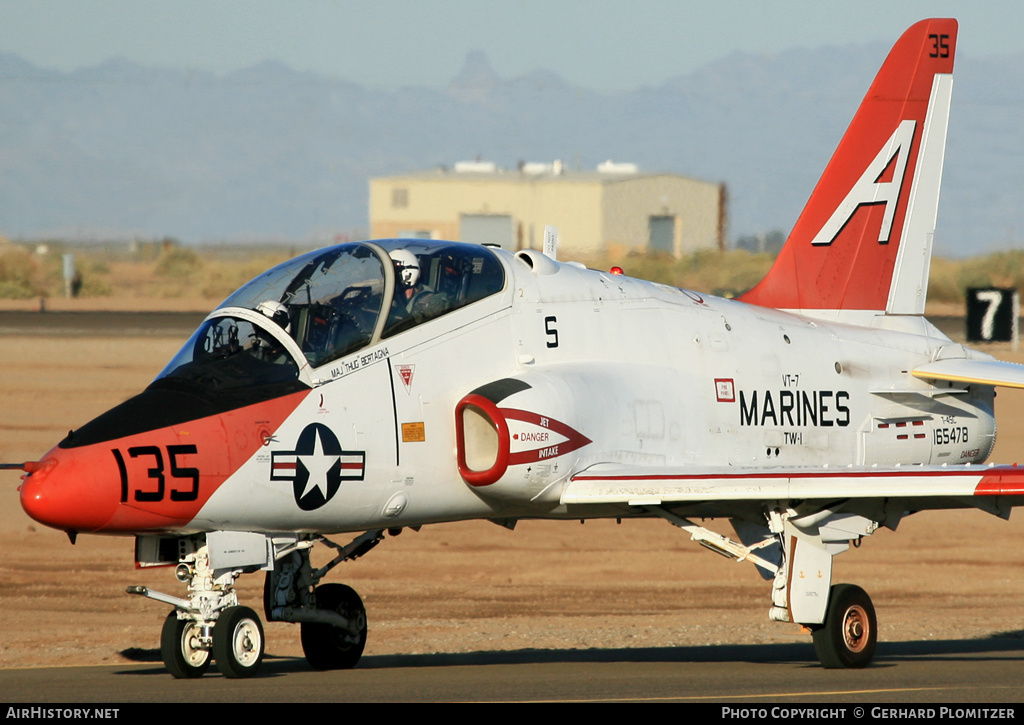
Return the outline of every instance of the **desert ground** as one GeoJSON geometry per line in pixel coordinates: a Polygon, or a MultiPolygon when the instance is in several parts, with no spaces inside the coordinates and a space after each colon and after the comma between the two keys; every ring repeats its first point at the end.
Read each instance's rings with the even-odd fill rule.
{"type": "MultiPolygon", "coordinates": [[[[686,534],[662,521],[526,522],[512,531],[484,522],[428,526],[387,540],[362,559],[338,566],[328,580],[348,582],[362,594],[369,618],[368,654],[607,648],[790,642],[810,639],[796,626],[767,621],[770,590],[751,565],[725,560],[691,542],[686,534]]],[[[132,539],[83,536],[72,546],[64,534],[33,523],[18,503],[19,471],[1,471],[0,484],[0,668],[98,664],[159,659],[159,634],[168,606],[124,593],[126,586],[140,584],[179,596],[185,594],[170,569],[134,570],[132,539]]],[[[1007,522],[977,511],[924,512],[902,521],[897,532],[882,530],[836,560],[835,581],[857,582],[873,596],[883,641],[977,638],[1024,631],[1024,513],[1007,522]]],[[[185,341],[179,336],[134,337],[0,334],[0,461],[36,460],[72,429],[142,389],[185,341]]],[[[1024,446],[1024,392],[1000,390],[997,403],[999,436],[993,461],[1015,462],[1024,446]]],[[[297,625],[268,624],[268,656],[301,656],[297,625]]],[[[242,601],[260,611],[262,577],[252,575],[241,578],[242,601]]],[[[1020,362],[1024,356],[997,347],[995,355],[1020,362]]],[[[731,534],[726,521],[708,525],[731,534]]]]}

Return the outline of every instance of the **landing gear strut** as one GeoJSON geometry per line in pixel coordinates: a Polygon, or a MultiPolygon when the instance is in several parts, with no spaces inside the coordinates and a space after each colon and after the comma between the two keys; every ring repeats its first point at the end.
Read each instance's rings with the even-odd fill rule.
{"type": "Polygon", "coordinates": [[[166,619],[161,634],[161,654],[166,668],[177,679],[201,678],[213,660],[223,676],[231,678],[249,678],[257,673],[264,655],[265,641],[263,626],[255,611],[239,604],[233,581],[242,574],[266,568],[267,576],[264,592],[264,605],[267,621],[300,622],[303,650],[311,666],[318,669],[346,669],[357,665],[366,644],[367,624],[365,609],[357,592],[339,583],[317,586],[323,576],[338,563],[360,557],[383,539],[383,531],[370,531],[343,547],[323,539],[301,539],[296,536],[271,538],[256,534],[232,534],[219,541],[215,534],[137,544],[137,561],[143,564],[171,564],[166,555],[168,541],[174,545],[177,561],[176,578],[188,585],[189,599],[180,598],[138,587],[129,587],[127,591],[175,606],[166,619]],[[308,551],[317,542],[329,545],[339,553],[325,566],[313,571],[308,551]],[[234,567],[215,568],[220,549],[241,560],[234,567]],[[140,556],[142,552],[161,552],[150,557],[140,556]]]}
{"type": "Polygon", "coordinates": [[[873,604],[862,588],[849,584],[832,585],[832,558],[875,531],[879,524],[860,515],[840,512],[838,505],[835,510],[827,508],[801,515],[789,508],[780,507],[765,512],[767,525],[756,525],[749,521],[732,521],[742,544],[705,528],[662,507],[651,507],[647,509],[686,531],[700,544],[728,558],[752,562],[773,582],[770,618],[777,621],[799,623],[811,629],[815,652],[822,666],[831,669],[866,667],[873,658],[877,641],[877,623],[873,604]]]}
{"type": "Polygon", "coordinates": [[[301,622],[301,640],[305,656],[310,665],[317,669],[346,669],[354,667],[360,659],[366,643],[367,625],[365,609],[359,596],[352,588],[342,584],[329,583],[314,587],[327,571],[339,562],[361,556],[381,539],[373,537],[368,545],[358,539],[347,547],[334,546],[340,554],[326,566],[318,570],[312,570],[307,550],[294,552],[282,560],[274,571],[268,572],[264,591],[265,607],[268,621],[301,622]]]}

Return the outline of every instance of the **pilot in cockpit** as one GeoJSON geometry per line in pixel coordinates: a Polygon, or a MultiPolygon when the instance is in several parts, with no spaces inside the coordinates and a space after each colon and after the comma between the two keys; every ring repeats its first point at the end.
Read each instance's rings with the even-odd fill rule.
{"type": "Polygon", "coordinates": [[[446,312],[449,306],[445,297],[429,286],[421,273],[420,262],[412,252],[406,249],[397,249],[389,252],[395,268],[395,291],[389,316],[385,331],[385,336],[396,333],[446,312]]]}
{"type": "MultiPolygon", "coordinates": [[[[289,360],[287,352],[276,338],[263,331],[258,327],[254,326],[253,333],[256,338],[253,343],[252,350],[256,357],[268,362],[279,363],[289,360]]],[[[257,311],[269,318],[279,325],[286,333],[290,333],[290,318],[287,306],[282,303],[272,300],[266,300],[257,305],[257,311]]]]}
{"type": "Polygon", "coordinates": [[[420,271],[419,262],[414,254],[406,249],[397,249],[390,252],[390,257],[393,262],[395,269],[396,288],[392,307],[402,306],[408,313],[408,305],[416,295],[418,283],[420,279],[420,271]]]}
{"type": "Polygon", "coordinates": [[[421,274],[418,260],[413,253],[406,249],[396,249],[388,253],[393,263],[395,274],[395,288],[390,311],[385,328],[385,336],[399,332],[415,324],[411,310],[412,303],[417,293],[421,274]]]}
{"type": "Polygon", "coordinates": [[[287,332],[289,332],[290,323],[290,319],[287,306],[280,302],[272,300],[265,300],[257,305],[257,310],[267,317],[271,319],[287,332]]]}

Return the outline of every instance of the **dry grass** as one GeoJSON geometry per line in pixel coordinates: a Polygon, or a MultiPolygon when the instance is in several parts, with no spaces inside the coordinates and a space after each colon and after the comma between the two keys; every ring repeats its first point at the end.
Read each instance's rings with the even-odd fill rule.
{"type": "MultiPolygon", "coordinates": [[[[81,280],[80,299],[118,298],[158,300],[194,300],[213,304],[219,301],[257,274],[306,250],[294,247],[189,247],[167,240],[160,242],[115,245],[69,246],[49,241],[45,255],[34,251],[35,245],[3,245],[0,249],[0,300],[57,299],[63,296],[62,253],[73,253],[81,280]]],[[[723,252],[708,250],[677,259],[663,255],[631,255],[621,262],[599,257],[580,258],[582,262],[595,269],[608,269],[615,263],[630,276],[717,295],[734,296],[748,290],[764,276],[774,260],[772,256],[738,250],[723,252]]],[[[933,259],[929,289],[929,306],[962,306],[967,287],[991,286],[1024,288],[1024,251],[1009,251],[960,260],[933,259]]]]}
{"type": "Polygon", "coordinates": [[[59,298],[64,294],[62,254],[71,252],[81,283],[79,299],[122,298],[158,300],[199,299],[215,303],[261,272],[306,250],[293,248],[187,247],[168,240],[163,242],[122,245],[69,246],[51,242],[41,245],[7,245],[0,252],[0,299],[59,298]],[[45,253],[38,251],[45,245],[45,253]]]}
{"type": "Polygon", "coordinates": [[[932,263],[929,290],[929,299],[939,302],[963,302],[967,288],[974,287],[1012,287],[1024,290],[1024,250],[1013,250],[959,260],[934,259],[932,263]]]}
{"type": "MultiPolygon", "coordinates": [[[[624,262],[614,262],[601,258],[581,259],[591,268],[606,269],[616,263],[630,276],[722,296],[735,296],[751,288],[764,277],[774,261],[773,255],[734,250],[725,252],[703,251],[678,259],[663,255],[631,256],[624,262]]],[[[929,285],[929,308],[941,309],[944,314],[963,314],[966,289],[974,287],[1013,287],[1024,290],[1024,249],[955,260],[933,257],[929,285]]]]}

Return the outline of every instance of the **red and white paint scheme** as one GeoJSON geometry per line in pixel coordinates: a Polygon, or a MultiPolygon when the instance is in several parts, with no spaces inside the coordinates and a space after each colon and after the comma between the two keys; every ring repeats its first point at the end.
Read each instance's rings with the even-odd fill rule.
{"type": "Polygon", "coordinates": [[[662,517],[721,554],[752,562],[771,584],[772,618],[807,625],[825,667],[863,667],[873,658],[877,626],[871,601],[861,588],[831,583],[831,558],[881,526],[894,528],[905,514],[933,508],[976,507],[1000,516],[1024,502],[1024,471],[983,465],[994,445],[993,387],[1024,386],[1024,370],[950,341],[923,317],[950,102],[958,24],[940,18],[915,24],[897,41],[767,278],[739,300],[727,300],[557,261],[556,234],[545,234],[545,250],[506,251],[463,243],[403,239],[348,243],[313,252],[264,273],[224,301],[145,392],[75,430],[37,462],[27,463],[20,499],[30,517],[71,535],[90,533],[135,536],[137,566],[172,565],[189,592],[182,598],[135,587],[134,592],[173,605],[161,635],[164,662],[175,677],[199,677],[213,660],[231,678],[253,675],[264,653],[261,617],[238,602],[234,581],[244,572],[266,572],[265,618],[300,623],[306,657],[317,668],[353,667],[366,638],[365,609],[350,587],[320,582],[335,565],[364,554],[392,531],[455,520],[488,519],[511,527],[520,518],[662,517]],[[319,542],[335,547],[336,558],[321,570],[310,567],[309,549],[319,542]],[[693,521],[723,517],[732,521],[738,541],[715,534],[693,521]],[[355,533],[348,545],[333,545],[326,536],[355,533]]]}

